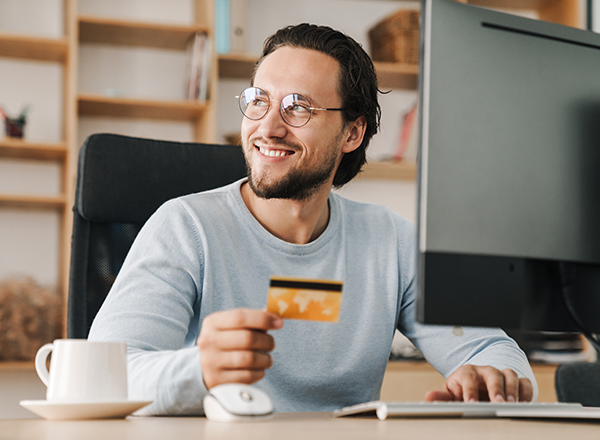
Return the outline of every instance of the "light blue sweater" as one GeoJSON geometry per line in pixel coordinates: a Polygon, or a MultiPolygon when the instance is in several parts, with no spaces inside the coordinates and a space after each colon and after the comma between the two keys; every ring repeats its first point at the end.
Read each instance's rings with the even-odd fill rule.
{"type": "Polygon", "coordinates": [[[531,378],[537,393],[534,376],[523,352],[501,330],[465,328],[463,336],[454,336],[450,327],[425,326],[415,322],[415,229],[409,222],[383,207],[352,202],[332,193],[329,198],[331,220],[319,239],[305,245],[290,244],[273,236],[250,213],[242,200],[239,181],[226,187],[169,201],[155,213],[140,232],[110,293],[93,324],[89,339],[123,341],[128,344],[129,399],[155,401],[138,414],[203,414],[202,400],[207,391],[203,383],[199,350],[195,344],[203,318],[212,312],[239,307],[265,309],[270,275],[344,280],[340,321],[334,324],[287,319],[282,330],[272,332],[277,346],[272,353],[274,365],[257,385],[271,396],[276,411],[329,411],[348,405],[378,399],[395,329],[399,330],[412,340],[434,367],[446,377],[463,364],[490,365],[500,369],[512,368],[522,377],[531,378]]]}

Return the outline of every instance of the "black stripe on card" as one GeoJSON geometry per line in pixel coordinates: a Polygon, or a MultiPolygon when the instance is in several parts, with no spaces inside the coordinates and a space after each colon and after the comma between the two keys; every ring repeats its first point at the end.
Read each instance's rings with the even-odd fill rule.
{"type": "Polygon", "coordinates": [[[310,290],[315,290],[337,292],[342,292],[342,284],[338,282],[330,282],[332,283],[324,282],[304,281],[272,279],[270,281],[270,287],[287,288],[301,289],[310,290]]]}

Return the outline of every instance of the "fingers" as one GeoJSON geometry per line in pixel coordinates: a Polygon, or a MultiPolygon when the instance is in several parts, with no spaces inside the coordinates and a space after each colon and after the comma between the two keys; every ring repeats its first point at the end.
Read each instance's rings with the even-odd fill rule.
{"type": "Polygon", "coordinates": [[[266,331],[281,328],[284,321],[278,316],[268,312],[250,309],[238,309],[214,313],[208,316],[203,321],[201,330],[197,341],[201,354],[200,359],[205,385],[209,388],[220,384],[233,382],[251,384],[263,378],[266,370],[272,366],[272,358],[268,353],[275,348],[274,338],[266,331]]]}
{"type": "Polygon", "coordinates": [[[220,356],[213,358],[213,367],[221,371],[226,376],[232,376],[232,373],[238,371],[245,371],[238,376],[245,377],[249,372],[254,371],[258,372],[270,368],[272,365],[272,357],[265,353],[245,350],[247,351],[235,351],[225,352],[220,356]]]}
{"type": "Polygon", "coordinates": [[[490,366],[483,366],[463,365],[450,376],[443,387],[438,390],[427,393],[425,397],[427,401],[460,401],[471,402],[480,401],[503,402],[531,401],[533,397],[533,387],[529,379],[519,379],[517,373],[510,369],[499,370],[490,366]]]}
{"type": "Polygon", "coordinates": [[[465,365],[456,370],[446,381],[444,385],[440,389],[426,393],[425,399],[428,401],[463,401],[467,402],[479,400],[479,396],[481,383],[478,375],[474,366],[469,365],[465,365]]]}
{"type": "Polygon", "coordinates": [[[527,378],[519,378],[519,401],[524,402],[530,402],[533,400],[533,396],[534,392],[532,382],[527,378]]]}
{"type": "MultiPolygon", "coordinates": [[[[483,381],[484,385],[482,388],[482,400],[488,400],[492,402],[506,402],[506,384],[505,375],[500,371],[492,367],[486,366],[488,367],[474,367],[483,381]]],[[[513,397],[516,398],[516,397],[513,393],[513,397]]]]}
{"type": "Polygon", "coordinates": [[[269,352],[275,348],[275,342],[273,337],[265,332],[248,329],[243,329],[239,330],[222,331],[215,334],[212,341],[219,347],[224,350],[233,350],[246,349],[269,352]]]}
{"type": "Polygon", "coordinates": [[[283,322],[282,318],[272,313],[260,310],[250,309],[233,309],[214,313],[206,317],[203,322],[203,326],[208,320],[208,324],[216,329],[224,330],[243,329],[253,329],[267,331],[267,330],[278,329],[283,326],[283,322]]]}
{"type": "Polygon", "coordinates": [[[219,381],[216,385],[210,386],[206,385],[208,389],[220,384],[231,383],[245,384],[250,385],[264,378],[265,374],[265,370],[225,370],[220,372],[219,381]]]}
{"type": "Polygon", "coordinates": [[[508,402],[517,402],[519,399],[519,387],[520,383],[517,373],[510,369],[506,369],[501,372],[504,376],[504,388],[505,400],[508,402]]]}

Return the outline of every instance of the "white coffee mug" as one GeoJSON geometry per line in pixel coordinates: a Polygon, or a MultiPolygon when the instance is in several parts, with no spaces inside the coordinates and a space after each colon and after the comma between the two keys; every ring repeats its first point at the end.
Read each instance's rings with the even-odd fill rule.
{"type": "Polygon", "coordinates": [[[36,370],[41,380],[47,387],[47,401],[69,403],[119,402],[127,401],[127,348],[126,343],[112,342],[88,341],[83,339],[60,339],[43,346],[37,352],[35,362],[36,370]],[[49,372],[46,366],[47,357],[52,351],[52,355],[49,372]]]}

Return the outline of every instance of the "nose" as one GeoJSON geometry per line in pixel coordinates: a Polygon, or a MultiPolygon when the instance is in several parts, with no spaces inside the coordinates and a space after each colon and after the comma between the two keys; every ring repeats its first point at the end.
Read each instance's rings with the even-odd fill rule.
{"type": "Polygon", "coordinates": [[[261,119],[255,122],[260,123],[259,130],[259,134],[266,139],[271,138],[284,138],[286,135],[288,130],[288,126],[283,119],[280,113],[280,107],[278,102],[274,101],[266,115],[261,119]]]}

